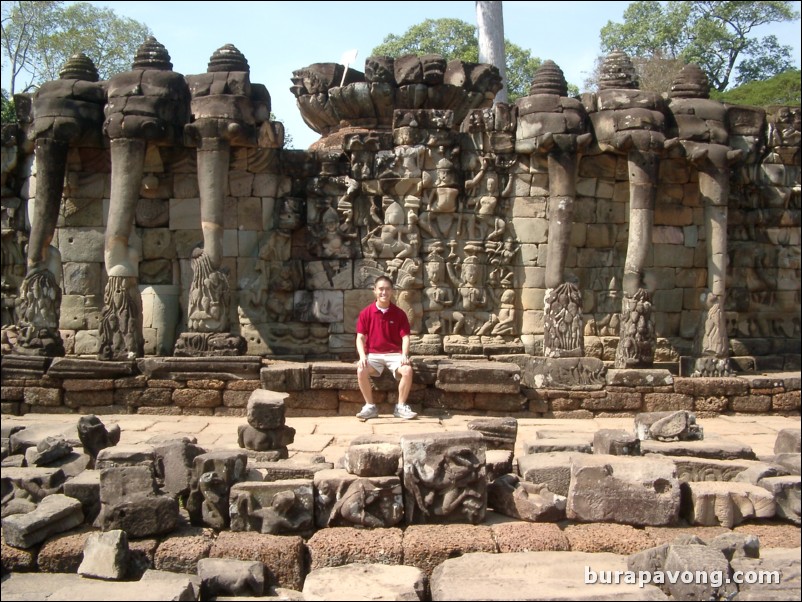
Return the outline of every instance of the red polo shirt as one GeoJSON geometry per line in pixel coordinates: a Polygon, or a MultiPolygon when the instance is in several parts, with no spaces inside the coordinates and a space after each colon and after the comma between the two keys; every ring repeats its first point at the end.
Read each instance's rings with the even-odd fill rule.
{"type": "Polygon", "coordinates": [[[410,334],[410,325],[406,313],[397,306],[391,303],[389,309],[385,312],[380,311],[375,302],[360,311],[357,323],[357,333],[366,335],[366,353],[400,353],[402,349],[402,338],[410,334]]]}

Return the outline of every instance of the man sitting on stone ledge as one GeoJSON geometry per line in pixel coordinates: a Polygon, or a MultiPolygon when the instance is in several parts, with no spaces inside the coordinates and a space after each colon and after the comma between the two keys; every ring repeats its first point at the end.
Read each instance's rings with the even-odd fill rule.
{"type": "Polygon", "coordinates": [[[393,416],[407,420],[414,419],[417,415],[406,403],[412,384],[413,372],[409,357],[410,325],[406,313],[391,301],[394,292],[392,280],[385,276],[380,276],[375,281],[373,290],[376,300],[360,312],[357,323],[356,345],[359,356],[357,371],[359,386],[365,401],[363,408],[356,416],[362,421],[378,417],[378,407],[374,404],[370,376],[379,377],[385,368],[389,369],[398,382],[398,397],[393,416]]]}

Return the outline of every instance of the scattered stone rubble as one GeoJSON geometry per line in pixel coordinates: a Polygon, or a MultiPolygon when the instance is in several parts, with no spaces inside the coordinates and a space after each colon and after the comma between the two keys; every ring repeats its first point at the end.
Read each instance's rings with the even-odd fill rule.
{"type": "MultiPolygon", "coordinates": [[[[273,438],[273,449],[203,449],[187,437],[118,446],[119,428],[105,426],[96,416],[81,416],[78,430],[89,423],[98,436],[86,446],[96,452],[95,464],[85,451],[82,471],[66,474],[60,454],[48,455],[48,449],[70,449],[72,434],[10,428],[3,431],[2,518],[4,573],[66,567],[91,580],[163,579],[162,570],[185,574],[187,600],[220,596],[260,596],[280,588],[302,589],[307,599],[323,599],[337,591],[359,591],[375,580],[382,591],[405,592],[405,599],[424,599],[428,581],[432,599],[453,599],[475,585],[475,562],[518,568],[564,563],[646,570],[728,572],[737,566],[784,567],[798,576],[771,587],[771,599],[792,599],[791,587],[798,587],[799,563],[782,552],[760,556],[758,538],[731,530],[744,521],[777,519],[800,525],[800,429],[785,429],[777,435],[774,457],[757,460],[750,449],[732,459],[732,443],[701,438],[703,431],[687,410],[636,415],[633,431],[597,431],[589,443],[570,433],[542,430],[534,441],[523,442],[523,455],[513,459],[518,423],[512,418],[485,418],[472,421],[464,432],[406,434],[397,441],[372,435],[356,438],[338,463],[287,461],[281,449],[291,428],[285,425],[283,395],[261,390],[248,401],[248,428],[273,438]],[[707,542],[687,535],[649,549],[648,535],[634,547],[604,547],[586,561],[572,539],[586,527],[614,528],[624,529],[664,528],[680,524],[724,530],[707,542]],[[486,522],[488,508],[536,528],[531,544],[502,544],[513,532],[486,522]],[[574,523],[567,545],[544,544],[545,529],[565,525],[566,518],[574,523]],[[646,450],[645,443],[669,440],[671,455],[646,450]],[[692,452],[701,443],[708,446],[700,456],[692,452]],[[612,554],[636,549],[628,558],[612,554]],[[68,540],[74,543],[53,547],[52,542],[68,540]],[[496,557],[497,551],[523,551],[496,557]],[[48,560],[54,549],[62,560],[48,560]],[[307,570],[306,549],[313,561],[307,570]]],[[[738,592],[736,584],[711,585],[665,584],[643,590],[644,599],[726,599],[738,592]]],[[[482,599],[509,599],[508,584],[482,599]]],[[[539,569],[533,574],[557,588],[539,569]]],[[[737,593],[746,599],[764,590],[737,593]]],[[[531,537],[520,527],[514,538],[531,537]]],[[[520,583],[535,583],[531,574],[520,583]]]]}

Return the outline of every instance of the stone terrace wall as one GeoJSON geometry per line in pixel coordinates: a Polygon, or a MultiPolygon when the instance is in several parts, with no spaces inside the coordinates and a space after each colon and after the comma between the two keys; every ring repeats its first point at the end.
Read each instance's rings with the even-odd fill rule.
{"type": "MultiPolygon", "coordinates": [[[[232,147],[224,210],[222,267],[232,289],[231,328],[247,340],[249,356],[310,360],[353,358],[356,314],[373,297],[368,289],[375,275],[391,268],[387,259],[371,259],[367,246],[376,243],[369,209],[388,210],[383,224],[391,223],[384,181],[378,177],[384,158],[405,147],[392,137],[405,128],[401,114],[392,129],[353,127],[350,147],[341,137],[307,151],[257,147],[232,147]],[[350,217],[339,211],[335,235],[326,234],[326,217],[346,195],[353,206],[350,217]],[[276,261],[276,236],[289,234],[290,261],[276,261]],[[295,210],[306,224],[291,230],[281,230],[282,215],[295,210]],[[371,165],[365,175],[356,174],[358,162],[371,165]],[[354,196],[347,187],[356,180],[361,185],[354,196]]],[[[731,145],[747,152],[730,173],[726,321],[731,353],[741,370],[799,370],[800,333],[800,145],[779,141],[779,109],[728,108],[731,145]],[[741,127],[761,133],[753,142],[741,135],[741,127]]],[[[446,350],[449,355],[486,356],[495,353],[543,354],[545,274],[549,225],[546,212],[550,188],[546,154],[513,152],[520,125],[515,106],[478,134],[453,123],[447,139],[458,152],[453,158],[462,197],[462,182],[474,177],[484,157],[504,155],[509,164],[497,216],[505,221],[516,251],[509,260],[514,298],[506,311],[513,324],[496,343],[446,350]]],[[[142,296],[146,355],[171,355],[178,334],[186,330],[192,252],[202,241],[196,149],[184,146],[148,146],[132,245],[139,249],[139,287],[142,296]]],[[[698,169],[675,149],[660,160],[652,243],[646,258],[645,284],[652,292],[657,339],[655,362],[676,364],[682,355],[690,355],[700,322],[708,269],[705,210],[700,198],[698,169]]],[[[580,155],[573,225],[566,265],[582,292],[586,356],[612,362],[618,342],[621,287],[629,235],[629,179],[626,156],[607,151],[595,141],[580,155]]],[[[60,328],[68,356],[97,355],[105,283],[104,234],[108,218],[111,163],[107,139],[102,147],[72,145],[68,151],[65,187],[55,237],[63,268],[60,328]]],[[[18,130],[6,128],[3,135],[4,168],[4,273],[10,286],[4,294],[3,326],[13,323],[15,284],[19,282],[22,253],[40,168],[26,135],[31,115],[18,130]]],[[[404,299],[422,334],[426,334],[426,278],[420,273],[433,239],[417,245],[410,239],[414,275],[398,268],[398,279],[406,274],[415,280],[404,299]]],[[[416,183],[438,179],[437,143],[418,143],[422,151],[416,183]]],[[[488,303],[488,312],[497,322],[505,305],[488,303]]],[[[444,352],[423,343],[413,347],[419,354],[444,352]]],[[[402,241],[409,226],[403,217],[394,234],[402,241]]],[[[582,101],[589,107],[594,100],[590,94],[582,101]]],[[[476,108],[469,115],[490,115],[476,108]]],[[[410,194],[400,194],[410,207],[410,194]]],[[[483,274],[487,286],[490,267],[483,274]]]]}
{"type": "MultiPolygon", "coordinates": [[[[354,415],[363,405],[353,365],[337,362],[286,362],[248,358],[227,358],[200,366],[183,358],[148,358],[134,362],[106,362],[65,358],[42,361],[39,370],[14,362],[13,357],[3,360],[1,413],[15,414],[38,413],[198,415],[244,416],[251,391],[260,388],[287,393],[286,416],[354,415]]],[[[740,376],[729,378],[696,378],[672,376],[667,370],[609,370],[593,384],[567,387],[537,381],[530,370],[510,362],[460,361],[443,358],[415,358],[416,375],[409,401],[414,409],[429,415],[459,414],[497,416],[575,418],[633,416],[639,412],[689,410],[701,417],[735,413],[800,415],[800,373],[740,376]]],[[[391,413],[398,387],[389,374],[375,380],[375,400],[382,412],[391,413]]]]}

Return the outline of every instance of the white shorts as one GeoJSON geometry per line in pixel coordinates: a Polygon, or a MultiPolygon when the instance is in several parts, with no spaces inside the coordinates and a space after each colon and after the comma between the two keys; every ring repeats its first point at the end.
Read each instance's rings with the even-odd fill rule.
{"type": "Polygon", "coordinates": [[[380,376],[385,368],[389,369],[394,378],[398,379],[397,370],[402,364],[402,360],[403,354],[399,353],[389,353],[385,354],[377,353],[369,353],[367,357],[367,361],[370,367],[374,369],[380,376]]]}

